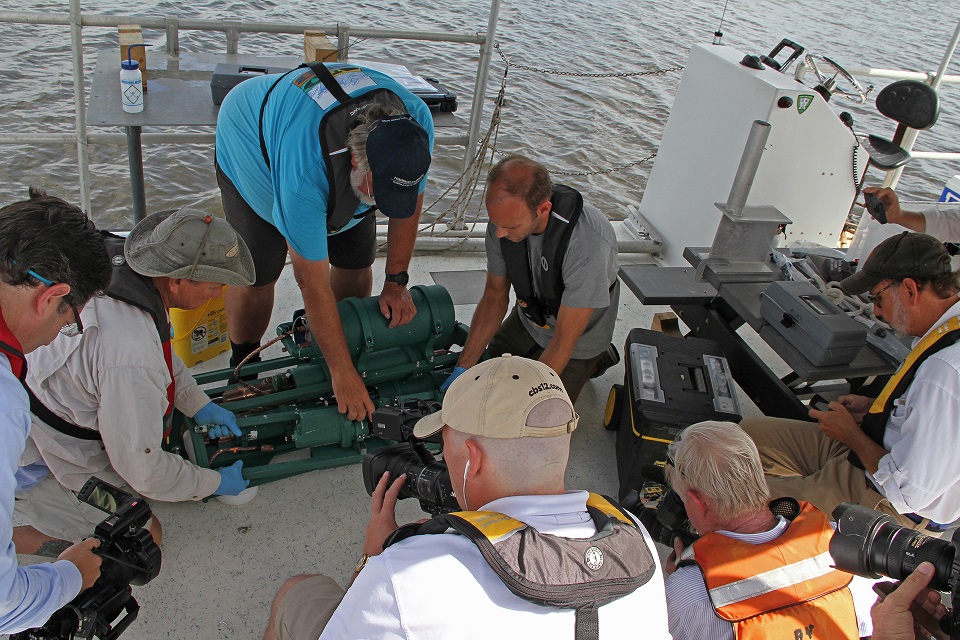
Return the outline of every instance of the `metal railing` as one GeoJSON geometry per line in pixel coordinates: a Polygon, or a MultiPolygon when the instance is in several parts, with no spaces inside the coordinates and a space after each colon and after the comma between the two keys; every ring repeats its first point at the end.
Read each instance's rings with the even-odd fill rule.
{"type": "MultiPolygon", "coordinates": [[[[302,34],[306,31],[321,31],[337,40],[338,60],[348,59],[350,37],[373,39],[396,39],[435,42],[479,44],[481,48],[474,85],[470,116],[466,135],[435,136],[435,143],[439,145],[465,145],[463,167],[465,171],[475,155],[483,116],[484,96],[493,51],[492,44],[498,19],[500,0],[491,0],[487,32],[452,32],[359,28],[343,23],[332,24],[200,19],[182,19],[175,15],[161,17],[104,15],[80,12],[80,0],[70,0],[69,13],[49,13],[14,11],[0,11],[0,22],[35,25],[61,25],[70,26],[73,70],[75,130],[74,134],[34,133],[0,133],[0,144],[58,145],[68,143],[76,143],[79,166],[79,181],[81,208],[91,212],[90,178],[88,144],[122,145],[128,142],[124,133],[88,133],[86,123],[86,99],[84,85],[83,28],[98,27],[116,28],[121,25],[136,24],[142,28],[164,30],[166,37],[166,53],[179,56],[179,34],[183,29],[225,33],[227,54],[237,54],[240,33],[302,34]]],[[[214,143],[215,133],[145,133],[141,141],[152,144],[171,143],[214,143]]],[[[462,209],[457,218],[463,218],[462,209]]],[[[461,189],[467,186],[463,181],[461,189]]]]}

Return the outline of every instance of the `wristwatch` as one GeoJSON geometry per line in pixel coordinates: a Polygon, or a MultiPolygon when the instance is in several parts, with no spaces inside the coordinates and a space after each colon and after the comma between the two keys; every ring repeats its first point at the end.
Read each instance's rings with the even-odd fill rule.
{"type": "Polygon", "coordinates": [[[363,568],[364,568],[368,561],[370,556],[364,552],[359,559],[355,567],[354,572],[355,574],[359,574],[363,568]]]}
{"type": "Polygon", "coordinates": [[[408,284],[409,280],[409,274],[405,271],[401,271],[395,274],[386,274],[384,279],[388,282],[392,282],[404,287],[408,284]]]}

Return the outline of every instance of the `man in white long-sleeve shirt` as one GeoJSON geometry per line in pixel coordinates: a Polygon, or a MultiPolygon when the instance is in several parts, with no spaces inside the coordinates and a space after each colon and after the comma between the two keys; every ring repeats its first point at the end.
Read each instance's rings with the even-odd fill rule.
{"type": "MultiPolygon", "coordinates": [[[[199,500],[212,494],[236,495],[249,483],[241,476],[241,461],[218,470],[202,468],[160,447],[169,430],[174,407],[201,424],[216,424],[209,432],[212,438],[241,435],[232,413],[212,403],[171,348],[168,312],[169,308],[196,309],[221,293],[224,284],[247,285],[254,279],[253,261],[243,241],[226,221],[186,209],[155,214],[138,223],[127,239],[107,236],[106,243],[113,267],[113,277],[105,296],[94,299],[82,313],[85,335],[78,341],[59,340],[31,355],[28,383],[40,405],[30,439],[52,474],[18,499],[16,512],[30,524],[16,531],[17,547],[52,539],[73,541],[87,534],[103,515],[74,496],[92,474],[120,488],[127,486],[147,498],[165,501],[199,500]]],[[[160,525],[155,516],[151,528],[155,541],[160,543],[160,525]]]]}
{"type": "Polygon", "coordinates": [[[872,187],[864,189],[865,193],[876,195],[884,205],[887,222],[893,224],[897,224],[916,232],[925,233],[945,242],[960,242],[960,203],[938,203],[916,212],[902,209],[897,195],[893,189],[872,187]]]}
{"type": "Polygon", "coordinates": [[[820,424],[770,418],[748,419],[741,424],[757,444],[773,496],[787,495],[808,501],[829,514],[841,502],[851,502],[887,513],[902,525],[922,530],[928,535],[939,535],[960,518],[960,466],[955,462],[960,445],[960,279],[951,270],[949,255],[941,241],[926,234],[906,232],[883,241],[873,250],[860,271],[839,284],[847,294],[869,293],[877,314],[899,332],[916,338],[910,354],[876,399],[853,395],[842,396],[825,411],[810,410],[810,416],[820,424]]]}
{"type": "Polygon", "coordinates": [[[54,612],[72,600],[82,589],[91,586],[99,575],[100,558],[92,552],[98,541],[91,539],[65,549],[56,562],[19,568],[11,535],[15,493],[29,486],[46,471],[42,468],[19,468],[18,462],[30,429],[29,399],[22,382],[27,372],[24,354],[52,341],[62,329],[74,336],[82,330],[77,322],[78,312],[92,295],[106,287],[110,277],[110,266],[101,236],[82,211],[64,201],[31,191],[31,199],[0,208],[0,465],[0,634],[14,633],[44,624],[54,612]]]}

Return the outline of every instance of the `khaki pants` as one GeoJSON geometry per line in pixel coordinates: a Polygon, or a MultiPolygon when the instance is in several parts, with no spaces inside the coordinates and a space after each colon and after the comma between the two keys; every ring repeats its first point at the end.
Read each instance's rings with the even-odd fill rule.
{"type": "Polygon", "coordinates": [[[849,447],[824,435],[817,423],[779,418],[762,417],[744,419],[740,425],[753,439],[758,448],[765,475],[773,498],[791,497],[808,502],[829,515],[842,501],[857,504],[888,514],[901,526],[922,530],[928,521],[918,524],[896,511],[889,502],[869,485],[864,471],[851,464],[847,459],[849,447]]]}
{"type": "MultiPolygon", "coordinates": [[[[530,359],[537,360],[544,350],[529,333],[520,320],[518,309],[515,305],[513,310],[508,316],[489,344],[488,351],[492,357],[499,357],[508,353],[512,355],[520,356],[530,359]]],[[[585,359],[570,359],[560,375],[563,385],[571,399],[575,401],[586,382],[594,373],[599,362],[606,355],[605,351],[591,358],[585,359]]]]}
{"type": "Polygon", "coordinates": [[[323,575],[314,575],[306,577],[292,585],[279,599],[275,606],[274,631],[278,640],[317,640],[344,596],[345,592],[333,579],[323,575]]]}
{"type": "MultiPolygon", "coordinates": [[[[28,524],[47,536],[76,543],[92,535],[95,526],[108,516],[105,512],[78,500],[75,492],[63,486],[51,473],[29,490],[16,495],[15,506],[15,513],[28,524]]],[[[123,491],[134,493],[128,486],[122,486],[123,491]]]]}

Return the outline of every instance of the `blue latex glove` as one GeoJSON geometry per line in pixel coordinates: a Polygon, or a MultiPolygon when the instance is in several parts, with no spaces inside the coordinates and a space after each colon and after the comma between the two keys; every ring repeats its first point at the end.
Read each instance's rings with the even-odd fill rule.
{"type": "Polygon", "coordinates": [[[453,371],[447,379],[443,382],[439,388],[440,391],[446,391],[453,382],[462,374],[468,369],[458,366],[456,366],[453,371]]]}
{"type": "Polygon", "coordinates": [[[242,472],[243,460],[237,460],[233,465],[217,469],[221,476],[221,481],[214,495],[236,495],[248,487],[250,481],[242,478],[242,472]]]}
{"type": "Polygon", "coordinates": [[[197,424],[204,425],[213,425],[208,428],[208,436],[213,439],[217,439],[231,434],[237,437],[242,436],[242,432],[237,424],[235,415],[231,412],[211,401],[200,409],[193,417],[197,424]]]}

